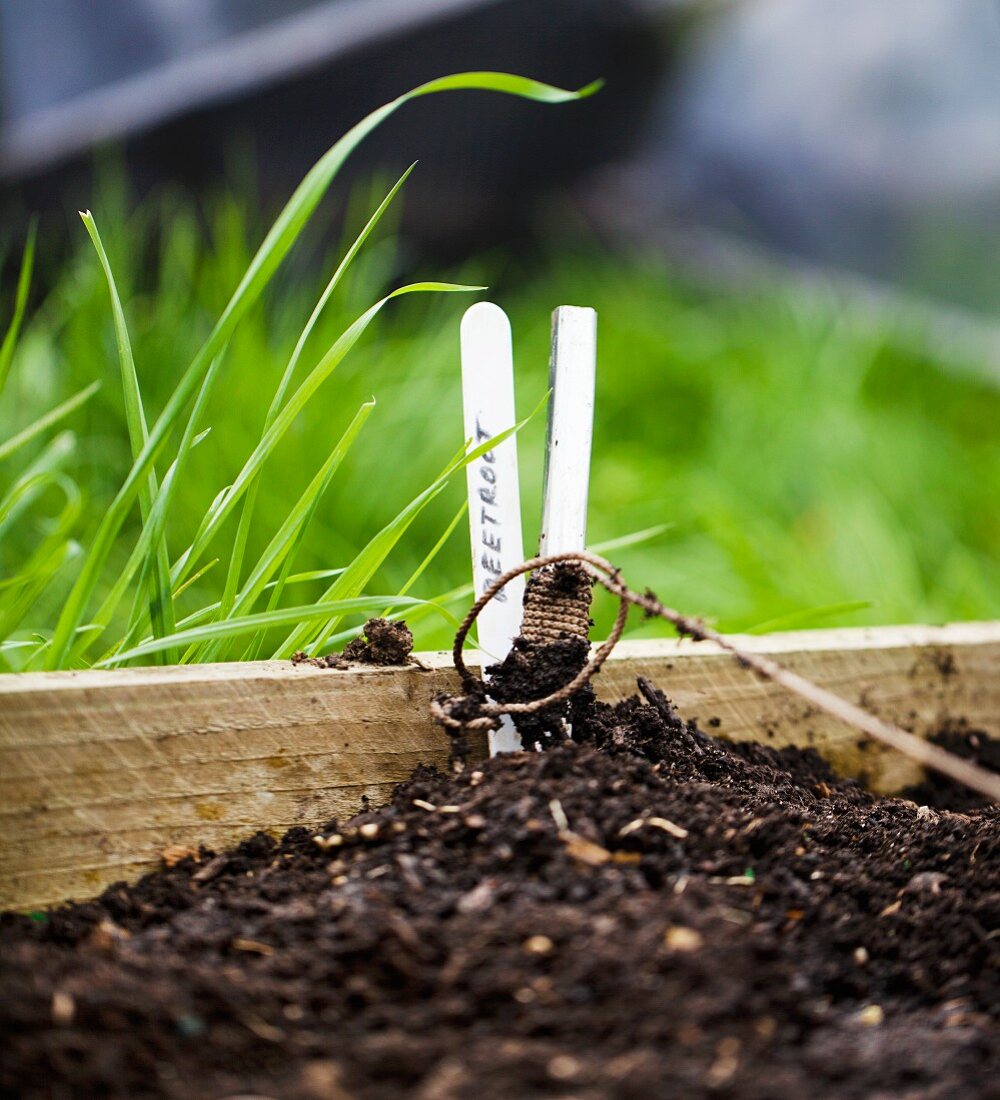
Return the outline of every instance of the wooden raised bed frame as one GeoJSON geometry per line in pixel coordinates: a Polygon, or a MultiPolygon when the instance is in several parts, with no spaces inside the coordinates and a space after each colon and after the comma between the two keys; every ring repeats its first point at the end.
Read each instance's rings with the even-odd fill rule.
{"type": "MultiPolygon", "coordinates": [[[[364,795],[378,803],[420,763],[446,765],[449,738],[428,719],[427,702],[436,691],[456,688],[456,676],[446,654],[421,654],[427,667],[329,671],[277,662],[0,676],[0,907],[28,908],[94,895],[111,882],[154,869],[167,845],[223,847],[262,828],[277,834],[294,825],[312,826],[356,812],[364,795]]],[[[1000,621],[932,627],[896,627],[800,632],[738,639],[741,647],[774,655],[800,673],[922,736],[958,719],[1000,737],[1000,621]]],[[[861,777],[876,791],[892,793],[920,779],[919,767],[872,742],[741,667],[709,643],[660,640],[622,642],[595,681],[600,697],[610,701],[634,693],[636,675],[645,675],[664,688],[684,714],[721,736],[780,745],[813,745],[843,774],[861,777]]],[[[474,752],[485,756],[485,739],[479,738],[474,752]]]]}

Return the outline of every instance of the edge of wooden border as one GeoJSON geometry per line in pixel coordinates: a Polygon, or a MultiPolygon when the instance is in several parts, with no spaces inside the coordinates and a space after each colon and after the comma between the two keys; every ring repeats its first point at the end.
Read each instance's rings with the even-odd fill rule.
{"type": "MultiPolygon", "coordinates": [[[[427,704],[432,694],[458,686],[449,653],[419,654],[423,667],[355,668],[340,672],[281,662],[0,675],[0,907],[30,907],[94,894],[109,883],[151,870],[168,844],[221,848],[260,828],[273,832],[348,816],[360,808],[363,796],[379,802],[420,763],[445,766],[449,740],[428,718],[427,704]]],[[[904,626],[808,631],[738,638],[741,647],[775,655],[796,671],[925,737],[957,719],[1000,737],[1000,621],[937,626],[904,626]]],[[[645,675],[664,688],[685,715],[729,739],[815,747],[843,774],[860,776],[876,790],[895,792],[920,779],[920,769],[747,671],[711,643],[658,639],[622,641],[595,682],[600,697],[612,702],[634,693],[636,675],[645,675]]],[[[485,740],[476,739],[473,756],[485,756],[485,740]]]]}

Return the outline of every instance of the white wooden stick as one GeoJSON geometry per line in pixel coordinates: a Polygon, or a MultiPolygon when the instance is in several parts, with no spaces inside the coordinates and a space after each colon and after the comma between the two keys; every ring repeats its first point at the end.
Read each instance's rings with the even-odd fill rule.
{"type": "MultiPolygon", "coordinates": [[[[511,436],[467,466],[467,477],[474,589],[477,598],[498,576],[524,560],[521,520],[516,436],[511,436]]],[[[482,301],[466,310],[461,325],[461,347],[465,435],[474,448],[515,424],[512,338],[510,324],[504,311],[494,304],[482,301]]],[[[524,581],[521,576],[510,582],[478,617],[478,637],[485,664],[504,659],[521,627],[524,581]]],[[[505,716],[502,728],[489,734],[491,755],[521,749],[521,741],[511,720],[505,716]]]]}
{"type": "Polygon", "coordinates": [[[544,555],[584,549],[586,541],[589,477],[592,442],[596,364],[597,313],[589,307],[560,306],[553,313],[550,371],[550,399],[545,467],[542,524],[539,552],[544,555]]]}
{"type": "MultiPolygon", "coordinates": [[[[586,539],[596,371],[596,311],[588,307],[560,306],[553,312],[550,363],[550,398],[545,462],[542,523],[539,544],[540,556],[585,549],[586,539]]],[[[566,733],[571,736],[571,728],[567,722],[566,733]]]]}

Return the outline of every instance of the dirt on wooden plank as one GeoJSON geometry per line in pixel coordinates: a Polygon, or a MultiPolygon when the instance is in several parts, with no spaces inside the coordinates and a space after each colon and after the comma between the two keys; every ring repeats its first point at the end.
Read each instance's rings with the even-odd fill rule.
{"type": "Polygon", "coordinates": [[[952,1100],[1000,1098],[1000,811],[968,802],[960,812],[874,795],[834,777],[813,753],[725,744],[684,723],[665,697],[646,684],[643,701],[574,707],[574,743],[499,758],[455,776],[418,771],[387,806],[316,832],[294,829],[280,843],[260,834],[226,854],[169,852],[162,872],[108,890],[99,900],[32,916],[3,916],[0,929],[0,1094],[7,1097],[267,1097],[309,1100],[650,1100],[709,1097],[727,1100],[952,1100]]]}
{"type": "Polygon", "coordinates": [[[363,664],[379,666],[403,666],[412,662],[413,636],[406,622],[379,618],[373,618],[367,621],[361,633],[346,646],[342,653],[335,652],[318,658],[312,657],[302,650],[292,655],[293,664],[307,664],[313,667],[340,670],[349,668],[351,664],[363,664]]]}

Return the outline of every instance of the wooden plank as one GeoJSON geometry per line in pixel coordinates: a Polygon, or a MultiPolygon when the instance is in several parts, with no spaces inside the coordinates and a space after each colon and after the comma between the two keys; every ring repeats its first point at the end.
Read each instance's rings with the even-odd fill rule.
{"type": "MultiPolygon", "coordinates": [[[[311,826],[356,812],[363,795],[380,802],[419,763],[445,766],[449,740],[427,717],[427,702],[435,692],[457,687],[447,654],[421,655],[429,670],[355,668],[341,673],[281,662],[0,676],[0,906],[29,907],[96,894],[105,884],[152,869],[167,844],[225,846],[261,827],[276,833],[296,823],[311,826]]],[[[797,671],[923,736],[958,718],[1000,737],[1000,622],[943,626],[802,632],[739,640],[743,647],[774,655],[797,671]]],[[[774,744],[812,744],[845,774],[861,775],[877,790],[895,791],[919,778],[919,769],[759,679],[705,642],[659,640],[622,642],[596,681],[601,696],[610,701],[633,693],[636,675],[645,675],[664,688],[684,713],[724,736],[774,744]]],[[[485,756],[485,738],[478,739],[474,753],[485,756]]]]}
{"type": "Polygon", "coordinates": [[[109,883],[153,867],[166,843],[222,847],[262,827],[277,833],[295,824],[315,824],[358,811],[363,795],[379,802],[420,763],[446,765],[449,741],[426,717],[429,694],[453,684],[444,671],[366,669],[341,674],[283,662],[268,663],[0,676],[0,904],[24,906],[91,895],[109,883]]]}

